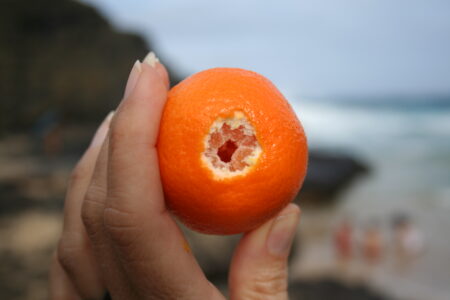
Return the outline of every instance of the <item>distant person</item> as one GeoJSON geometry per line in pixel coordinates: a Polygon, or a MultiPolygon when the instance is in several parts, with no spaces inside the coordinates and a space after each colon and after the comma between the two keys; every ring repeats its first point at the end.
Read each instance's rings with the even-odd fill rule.
{"type": "Polygon", "coordinates": [[[383,246],[383,241],[381,231],[378,222],[373,221],[369,223],[369,224],[363,234],[361,248],[364,258],[366,262],[372,265],[376,264],[380,262],[382,256],[383,246]]]}
{"type": "Polygon", "coordinates": [[[342,262],[347,262],[352,259],[353,253],[353,225],[350,218],[345,218],[338,226],[338,227],[334,234],[334,246],[336,255],[338,260],[342,262]]]}
{"type": "Polygon", "coordinates": [[[423,251],[425,246],[423,234],[418,227],[413,224],[412,220],[409,216],[405,215],[398,215],[393,218],[394,242],[397,256],[407,259],[413,259],[420,255],[423,251]]]}

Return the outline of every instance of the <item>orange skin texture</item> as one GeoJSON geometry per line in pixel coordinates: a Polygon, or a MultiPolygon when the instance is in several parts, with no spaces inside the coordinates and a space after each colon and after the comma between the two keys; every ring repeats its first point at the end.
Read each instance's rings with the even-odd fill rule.
{"type": "Polygon", "coordinates": [[[306,174],[308,157],[306,136],[302,127],[293,110],[284,97],[268,79],[254,72],[235,68],[214,68],[197,73],[181,82],[170,90],[162,118],[157,146],[159,159],[161,177],[167,205],[171,212],[190,228],[203,233],[214,234],[235,234],[252,230],[274,216],[296,197],[306,174]],[[201,156],[205,149],[204,142],[215,119],[232,116],[235,111],[242,111],[253,127],[262,151],[255,165],[246,174],[224,179],[215,179],[212,172],[201,160],[201,156]]]}

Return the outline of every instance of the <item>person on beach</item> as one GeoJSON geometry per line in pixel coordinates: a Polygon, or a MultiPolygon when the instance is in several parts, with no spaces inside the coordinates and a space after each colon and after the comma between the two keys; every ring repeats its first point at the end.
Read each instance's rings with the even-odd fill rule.
{"type": "MultiPolygon", "coordinates": [[[[210,300],[225,299],[218,289],[208,281],[189,248],[183,234],[166,208],[159,173],[156,143],[161,115],[169,86],[168,73],[152,52],[142,62],[136,62],[130,74],[123,99],[115,113],[111,113],[100,126],[91,143],[72,173],[65,201],[63,231],[52,261],[50,276],[50,299],[102,299],[108,291],[112,299],[206,299],[210,300]]],[[[231,261],[229,273],[229,295],[231,299],[264,299],[287,300],[287,260],[299,219],[300,211],[296,204],[290,204],[275,217],[261,226],[243,235],[231,261]]]]}
{"type": "Polygon", "coordinates": [[[339,225],[337,229],[334,234],[334,245],[336,256],[339,262],[343,262],[346,263],[352,259],[353,251],[353,224],[349,218],[345,218],[339,225]]]}
{"type": "Polygon", "coordinates": [[[425,244],[423,234],[408,215],[403,214],[399,214],[394,216],[392,222],[395,252],[398,261],[400,265],[405,266],[410,263],[423,253],[425,244]]]}
{"type": "Polygon", "coordinates": [[[379,227],[378,222],[372,220],[367,227],[363,234],[361,248],[363,256],[365,260],[368,265],[374,265],[380,262],[382,257],[383,245],[383,241],[381,231],[379,227]]]}

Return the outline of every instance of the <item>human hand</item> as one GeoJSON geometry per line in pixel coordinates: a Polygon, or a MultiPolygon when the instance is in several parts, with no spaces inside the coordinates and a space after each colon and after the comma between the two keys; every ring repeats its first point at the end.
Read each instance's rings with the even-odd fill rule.
{"type": "MultiPolygon", "coordinates": [[[[50,299],[102,299],[107,290],[113,299],[224,299],[223,295],[208,281],[191,252],[183,234],[166,208],[160,178],[156,143],[161,115],[166,99],[169,83],[167,71],[151,53],[142,63],[137,62],[130,73],[124,97],[114,116],[110,114],[100,126],[91,144],[73,171],[65,200],[63,233],[53,259],[50,274],[50,299]]],[[[287,299],[287,259],[299,218],[299,209],[295,204],[290,204],[274,218],[253,231],[244,234],[234,253],[229,272],[229,293],[231,299],[287,299]]]]}

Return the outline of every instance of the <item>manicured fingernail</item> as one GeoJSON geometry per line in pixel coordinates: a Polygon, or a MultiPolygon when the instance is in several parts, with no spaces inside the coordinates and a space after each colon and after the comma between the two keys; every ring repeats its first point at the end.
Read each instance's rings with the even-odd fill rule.
{"type": "Polygon", "coordinates": [[[124,94],[124,98],[126,98],[130,95],[134,88],[138,80],[139,76],[141,72],[141,64],[138,59],[133,66],[133,67],[129,75],[124,94]]]}
{"type": "Polygon", "coordinates": [[[97,146],[102,145],[105,139],[108,132],[110,123],[112,118],[114,115],[114,111],[111,111],[104,120],[96,132],[90,146],[93,147],[97,146]]]}
{"type": "Polygon", "coordinates": [[[154,52],[149,52],[145,58],[144,57],[143,63],[145,63],[152,67],[153,68],[155,67],[157,62],[159,62],[159,60],[156,56],[154,52]]]}
{"type": "Polygon", "coordinates": [[[267,240],[267,245],[269,253],[275,256],[286,256],[289,254],[292,242],[295,234],[299,219],[299,214],[300,212],[299,207],[293,204],[289,204],[279,215],[274,221],[269,232],[267,240]]]}

